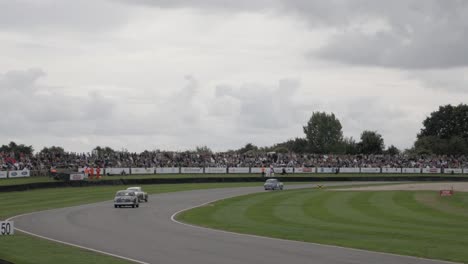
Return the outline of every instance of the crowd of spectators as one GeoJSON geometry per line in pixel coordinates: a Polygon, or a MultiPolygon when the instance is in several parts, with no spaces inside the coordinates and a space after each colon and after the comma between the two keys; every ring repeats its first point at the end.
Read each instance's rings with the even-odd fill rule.
{"type": "Polygon", "coordinates": [[[27,155],[0,152],[0,170],[20,170],[24,169],[37,170],[48,170],[52,167],[75,168],[88,166],[111,167],[230,167],[259,167],[272,165],[276,167],[370,167],[393,168],[468,168],[468,156],[441,156],[425,155],[414,157],[403,155],[335,155],[258,152],[250,152],[242,154],[234,152],[205,153],[160,151],[136,153],[116,151],[111,153],[102,154],[96,153],[80,153],[68,152],[27,155]]]}

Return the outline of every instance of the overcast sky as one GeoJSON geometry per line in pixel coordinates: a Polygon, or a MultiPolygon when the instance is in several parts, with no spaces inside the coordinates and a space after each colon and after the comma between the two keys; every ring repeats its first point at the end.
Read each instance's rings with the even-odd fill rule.
{"type": "Polygon", "coordinates": [[[239,148],[249,142],[259,146],[265,146],[304,136],[303,128],[314,111],[333,112],[342,123],[344,135],[358,139],[363,130],[374,130],[383,135],[386,146],[393,144],[402,149],[411,147],[426,117],[441,105],[468,103],[468,0],[395,0],[391,1],[361,0],[236,0],[101,0],[66,1],[62,0],[0,0],[0,105],[3,114],[0,124],[0,145],[11,141],[31,145],[38,151],[44,146],[59,145],[70,151],[89,151],[98,145],[138,152],[146,149],[185,150],[205,145],[216,151],[239,148]]]}

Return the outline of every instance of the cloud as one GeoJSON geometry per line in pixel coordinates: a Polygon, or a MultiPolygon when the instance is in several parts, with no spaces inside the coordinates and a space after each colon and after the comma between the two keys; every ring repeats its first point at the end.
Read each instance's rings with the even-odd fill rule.
{"type": "Polygon", "coordinates": [[[209,0],[195,1],[179,0],[175,1],[157,0],[122,1],[131,4],[141,4],[163,8],[193,8],[199,10],[227,10],[231,12],[264,12],[264,10],[274,10],[277,15],[295,15],[310,25],[313,30],[318,27],[332,28],[335,33],[323,47],[310,53],[315,57],[347,64],[408,69],[450,68],[468,66],[468,53],[464,51],[468,39],[468,2],[461,0],[446,1],[442,0],[398,0],[387,2],[368,0],[348,1],[344,0],[322,1],[292,0],[262,1],[221,1],[209,0]]]}
{"type": "Polygon", "coordinates": [[[33,0],[24,0],[18,1],[0,0],[0,29],[28,33],[40,33],[59,30],[62,29],[64,34],[80,32],[81,33],[100,32],[114,28],[125,23],[131,13],[128,7],[120,7],[115,2],[105,1],[94,1],[90,0],[74,1],[46,0],[37,1],[33,0]]]}

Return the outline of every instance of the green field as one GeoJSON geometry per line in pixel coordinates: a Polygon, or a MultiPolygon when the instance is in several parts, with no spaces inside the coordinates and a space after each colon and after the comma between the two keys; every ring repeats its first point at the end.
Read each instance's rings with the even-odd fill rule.
{"type": "MultiPolygon", "coordinates": [[[[60,188],[36,190],[24,192],[14,192],[0,193],[0,219],[4,220],[9,217],[25,213],[55,208],[60,208],[108,200],[111,200],[117,190],[126,188],[128,186],[107,186],[103,187],[69,188],[60,188]]],[[[12,236],[0,236],[0,259],[7,260],[16,264],[59,263],[75,264],[88,263],[95,263],[99,264],[112,263],[128,263],[128,262],[115,258],[68,246],[33,237],[19,233],[12,236]]],[[[211,184],[171,184],[149,185],[144,186],[145,191],[152,194],[170,192],[200,189],[232,187],[258,186],[258,183],[213,183],[211,184]]]]}
{"type": "MultiPolygon", "coordinates": [[[[215,178],[230,177],[261,177],[261,174],[155,174],[153,175],[128,175],[124,176],[120,175],[116,176],[103,176],[99,181],[106,180],[131,179],[142,179],[165,178],[190,178],[211,177],[215,178]]],[[[445,177],[449,176],[466,177],[466,174],[451,175],[447,174],[365,174],[367,173],[359,174],[348,173],[334,174],[320,174],[312,173],[314,174],[305,173],[303,174],[288,174],[286,175],[276,174],[275,177],[311,177],[315,178],[332,177],[366,177],[371,176],[392,177],[396,176],[405,177],[419,177],[430,176],[445,177]]],[[[37,177],[3,179],[0,179],[0,186],[5,185],[13,185],[33,183],[44,182],[57,182],[53,179],[45,176],[36,176],[37,177]]],[[[97,180],[89,180],[93,182],[97,180]]]]}
{"type": "Polygon", "coordinates": [[[382,191],[378,192],[337,191],[309,189],[262,193],[227,199],[182,213],[177,218],[182,221],[202,226],[242,233],[286,239],[319,243],[429,258],[462,262],[468,263],[468,193],[457,193],[452,197],[439,197],[437,192],[382,191]]]}

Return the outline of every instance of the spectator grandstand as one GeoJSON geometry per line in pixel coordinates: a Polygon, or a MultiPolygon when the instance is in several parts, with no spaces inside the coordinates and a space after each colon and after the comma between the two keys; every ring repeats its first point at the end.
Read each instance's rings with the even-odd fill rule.
{"type": "Polygon", "coordinates": [[[72,152],[52,153],[41,153],[30,155],[7,153],[0,153],[0,170],[20,170],[24,169],[35,170],[48,170],[52,167],[62,167],[75,168],[89,166],[112,167],[259,167],[272,165],[276,167],[337,167],[346,168],[369,167],[392,168],[468,168],[468,158],[464,156],[446,156],[424,155],[419,156],[397,155],[335,155],[259,152],[249,152],[242,154],[235,152],[203,153],[191,152],[154,151],[152,152],[146,151],[138,154],[124,151],[116,151],[110,154],[99,155],[95,153],[76,153],[72,152]]]}

